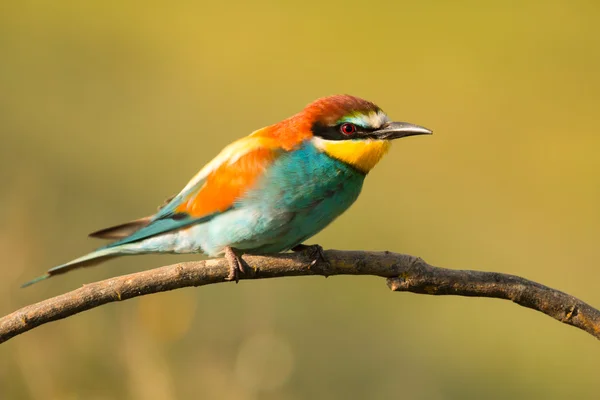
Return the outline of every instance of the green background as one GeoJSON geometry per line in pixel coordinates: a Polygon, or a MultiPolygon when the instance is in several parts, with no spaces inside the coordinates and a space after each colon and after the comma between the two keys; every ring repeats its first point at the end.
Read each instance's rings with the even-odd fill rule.
{"type": "MultiPolygon", "coordinates": [[[[346,214],[312,240],[328,248],[396,251],[420,256],[434,265],[518,274],[560,289],[600,307],[600,155],[600,3],[592,1],[314,1],[297,2],[7,1],[0,4],[0,315],[96,280],[198,257],[150,256],[123,259],[62,276],[21,291],[18,285],[51,267],[87,252],[101,243],[85,237],[88,232],[149,214],[229,142],[294,113],[316,97],[345,92],[374,101],[393,118],[433,128],[435,135],[400,140],[367,179],[362,197],[346,214]]],[[[31,331],[0,346],[0,398],[5,399],[368,399],[597,398],[600,345],[592,336],[506,301],[390,293],[382,279],[367,277],[316,277],[224,284],[155,295],[102,307],[31,331]]]]}

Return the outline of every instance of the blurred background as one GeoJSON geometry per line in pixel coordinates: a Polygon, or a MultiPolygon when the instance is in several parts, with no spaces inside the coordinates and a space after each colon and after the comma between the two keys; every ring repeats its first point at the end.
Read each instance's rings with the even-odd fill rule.
{"type": "MultiPolygon", "coordinates": [[[[418,255],[434,265],[517,274],[560,289],[600,307],[600,155],[600,3],[589,1],[368,1],[242,2],[40,1],[5,1],[0,7],[0,315],[97,280],[199,257],[147,256],[112,261],[100,267],[80,270],[21,291],[18,285],[51,267],[80,255],[103,243],[86,238],[88,232],[152,213],[166,197],[179,191],[191,176],[229,142],[297,112],[316,97],[345,92],[374,101],[393,117],[433,128],[435,135],[401,140],[368,178],[359,202],[311,242],[338,249],[388,250],[418,255]]],[[[0,346],[0,399],[362,399],[597,398],[599,345],[592,336],[507,301],[391,293],[382,279],[367,277],[315,277],[223,284],[154,295],[106,306],[35,329],[0,346]]]]}

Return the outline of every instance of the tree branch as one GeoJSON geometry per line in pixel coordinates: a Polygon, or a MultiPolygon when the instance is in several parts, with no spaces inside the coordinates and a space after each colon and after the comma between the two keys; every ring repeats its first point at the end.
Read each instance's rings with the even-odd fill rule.
{"type": "MultiPolygon", "coordinates": [[[[499,273],[464,270],[453,270],[431,266],[418,257],[386,252],[339,251],[329,250],[324,253],[330,265],[319,260],[313,267],[307,253],[281,254],[273,257],[249,256],[244,257],[249,266],[241,279],[258,279],[293,276],[322,275],[372,275],[387,278],[388,286],[394,291],[434,295],[453,295],[497,298],[510,300],[518,304],[541,312],[563,323],[577,327],[600,339],[600,311],[572,296],[529,280],[517,276],[499,273]]],[[[199,286],[223,282],[228,275],[228,265],[224,258],[204,261],[186,262],[113,278],[86,285],[70,292],[22,308],[0,319],[0,343],[43,324],[61,319],[108,303],[184,287],[199,286]]]]}

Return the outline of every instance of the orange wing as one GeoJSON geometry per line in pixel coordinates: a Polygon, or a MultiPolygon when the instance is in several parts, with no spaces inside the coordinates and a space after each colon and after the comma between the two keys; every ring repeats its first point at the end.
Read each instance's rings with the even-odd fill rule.
{"type": "Polygon", "coordinates": [[[214,159],[203,168],[186,186],[183,190],[153,216],[119,226],[106,229],[94,234],[94,236],[120,239],[105,247],[112,247],[137,241],[167,232],[177,230],[193,224],[209,220],[216,215],[231,208],[240,197],[254,186],[256,182],[264,172],[279,155],[285,152],[274,139],[257,135],[244,138],[237,141],[228,146],[214,159]]]}
{"type": "Polygon", "coordinates": [[[236,159],[225,160],[206,176],[203,184],[198,190],[191,193],[175,208],[175,212],[186,214],[193,218],[198,218],[216,213],[224,212],[232,206],[245,192],[253,187],[257,180],[283,150],[277,147],[264,147],[260,146],[248,151],[236,159]]]}

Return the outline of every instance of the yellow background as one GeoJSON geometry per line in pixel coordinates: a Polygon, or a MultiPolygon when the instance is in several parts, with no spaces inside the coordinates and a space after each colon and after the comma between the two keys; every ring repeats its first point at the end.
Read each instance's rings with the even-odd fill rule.
{"type": "MultiPolygon", "coordinates": [[[[518,274],[560,289],[600,307],[600,46],[599,3],[591,1],[323,1],[285,2],[5,1],[0,7],[0,314],[100,279],[197,257],[151,256],[122,259],[59,277],[22,291],[18,285],[51,267],[87,252],[101,243],[85,237],[88,232],[150,213],[230,141],[291,115],[319,96],[347,92],[376,102],[394,119],[418,123],[434,130],[434,136],[401,139],[367,179],[362,197],[345,215],[312,240],[328,248],[396,251],[420,256],[434,265],[518,274]]],[[[0,346],[0,398],[5,399],[364,399],[597,398],[600,343],[588,334],[506,301],[390,293],[383,280],[370,277],[314,277],[225,284],[161,294],[109,305],[36,329],[0,346]]]]}

